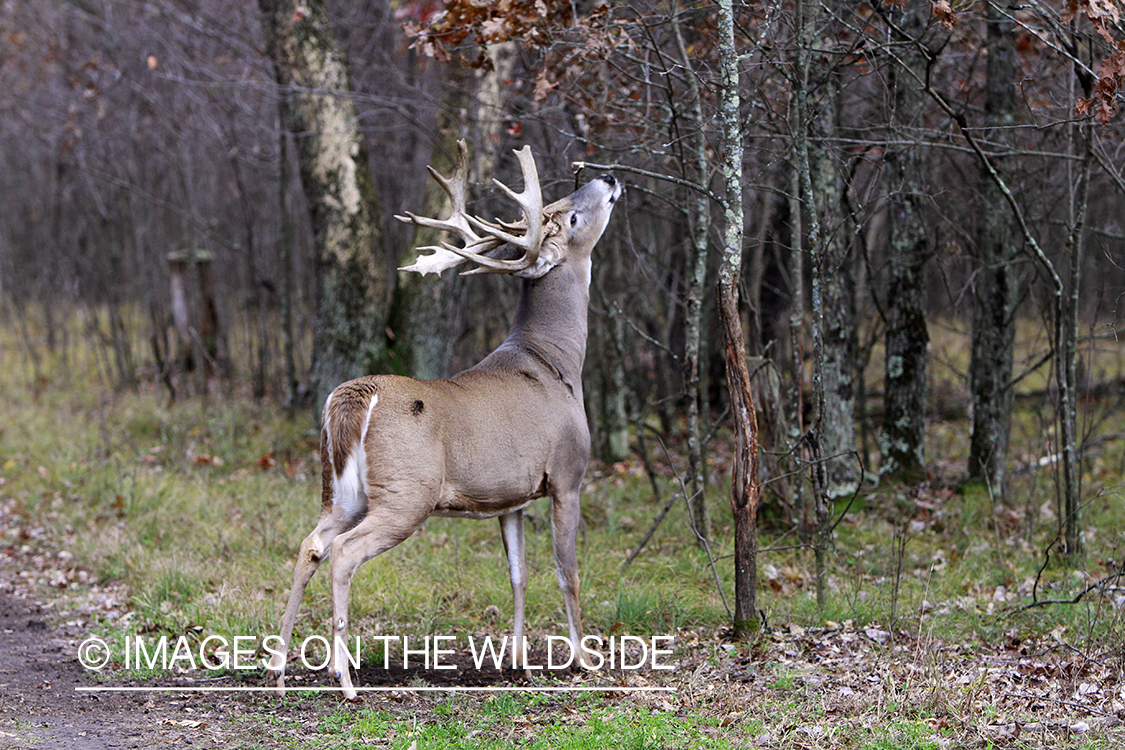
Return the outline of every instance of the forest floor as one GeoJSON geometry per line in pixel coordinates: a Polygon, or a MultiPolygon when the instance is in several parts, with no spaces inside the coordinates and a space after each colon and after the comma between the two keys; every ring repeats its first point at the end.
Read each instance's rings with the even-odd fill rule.
{"type": "MultiPolygon", "coordinates": [[[[535,748],[940,750],[966,748],[1121,748],[1125,738],[1125,390],[1093,394],[1082,402],[1086,438],[1082,478],[1084,555],[1069,561],[1058,554],[1059,517],[1050,410],[1039,401],[1022,406],[1013,424],[1011,479],[1004,498],[962,483],[969,427],[956,411],[928,423],[929,478],[914,488],[867,483],[853,504],[838,505],[827,575],[818,583],[812,553],[798,540],[778,498],[767,492],[761,517],[758,606],[768,622],[756,640],[732,642],[726,600],[733,585],[728,473],[733,439],[721,430],[710,447],[707,498],[713,525],[712,546],[703,552],[688,527],[681,501],[629,566],[623,566],[669,498],[683,497],[684,453],[673,432],[648,468],[636,460],[589,467],[583,492],[580,555],[584,628],[602,638],[671,636],[668,669],[516,672],[472,668],[463,639],[450,657],[457,670],[384,669],[378,650],[366,650],[354,683],[372,689],[354,703],[343,701],[326,674],[291,663],[287,695],[269,691],[261,669],[214,671],[129,665],[128,640],[183,639],[202,656],[209,639],[272,633],[289,585],[295,550],[316,521],[320,475],[316,437],[307,419],[241,393],[169,402],[153,383],[133,392],[115,392],[74,364],[31,379],[10,347],[0,353],[0,694],[0,748],[153,748],[171,745],[207,748],[535,748]],[[113,656],[100,672],[83,667],[81,645],[102,638],[113,656]]],[[[510,627],[511,593],[495,524],[437,518],[360,570],[352,588],[352,630],[366,645],[383,636],[502,636],[510,627]]],[[[551,550],[549,505],[538,500],[526,513],[529,579],[527,617],[535,664],[542,664],[542,643],[565,628],[551,550]]],[[[308,585],[293,643],[323,634],[331,597],[324,574],[308,585]]],[[[1104,368],[1120,383],[1125,350],[1104,368]]],[[[965,401],[952,380],[949,399],[965,401]]]]}
{"type": "MultiPolygon", "coordinates": [[[[144,677],[116,670],[98,674],[79,664],[78,645],[90,635],[90,615],[124,607],[121,591],[99,586],[45,589],[29,574],[44,555],[24,556],[9,547],[0,558],[0,747],[93,749],[180,746],[229,748],[364,747],[569,747],[956,748],[1031,747],[1119,748],[1125,745],[1125,691],[1120,664],[1101,664],[1065,647],[1065,642],[1029,643],[1013,638],[997,644],[950,644],[911,635],[905,627],[893,636],[877,626],[857,627],[847,622],[816,630],[793,626],[767,633],[751,646],[724,641],[721,632],[679,631],[673,671],[640,670],[596,675],[560,673],[530,682],[510,672],[475,672],[463,654],[449,659],[463,667],[452,672],[392,669],[365,663],[356,676],[357,685],[398,688],[389,692],[363,693],[355,704],[342,701],[337,693],[291,690],[282,698],[268,692],[193,692],[184,689],[264,686],[263,674],[199,680],[178,673],[144,677]],[[518,689],[504,694],[420,691],[419,686],[461,688],[484,685],[518,689]],[[544,685],[556,688],[617,687],[619,692],[531,692],[544,685]]],[[[289,684],[329,686],[321,674],[295,672],[289,684]]]]}

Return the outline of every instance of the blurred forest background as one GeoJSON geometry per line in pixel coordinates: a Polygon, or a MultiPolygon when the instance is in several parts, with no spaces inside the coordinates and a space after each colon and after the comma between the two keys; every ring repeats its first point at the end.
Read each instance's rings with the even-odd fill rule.
{"type": "MultiPolygon", "coordinates": [[[[596,457],[607,463],[656,457],[657,439],[683,455],[699,536],[708,534],[700,487],[708,484],[707,439],[728,420],[715,290],[725,218],[716,6],[691,2],[394,1],[0,0],[0,316],[22,339],[21,356],[33,388],[50,385],[39,362],[95,344],[99,378],[116,389],[164,389],[173,400],[224,392],[314,412],[326,391],[345,378],[380,370],[437,378],[471,365],[504,337],[519,285],[506,278],[409,278],[395,270],[433,240],[391,216],[441,211],[426,164],[447,173],[458,137],[471,143],[478,215],[514,218],[488,180],[519,186],[512,148],[532,144],[548,200],[612,167],[629,189],[596,253],[585,384],[596,457]]],[[[1058,466],[1062,547],[1077,552],[1081,451],[1107,432],[1082,409],[1090,395],[1121,404],[1120,370],[1090,365],[1098,348],[1116,349],[1125,279],[1125,139],[1117,110],[1125,46],[1115,3],[844,2],[828,6],[771,1],[734,5],[743,164],[742,320],[755,383],[767,496],[776,516],[807,531],[816,522],[799,472],[812,464],[815,495],[847,498],[866,474],[916,483],[937,475],[978,480],[999,498],[1013,462],[1058,466]],[[926,426],[943,419],[965,420],[968,459],[926,454],[926,426]],[[1032,398],[1042,416],[1034,444],[1008,445],[1014,396],[1032,398]]]]}

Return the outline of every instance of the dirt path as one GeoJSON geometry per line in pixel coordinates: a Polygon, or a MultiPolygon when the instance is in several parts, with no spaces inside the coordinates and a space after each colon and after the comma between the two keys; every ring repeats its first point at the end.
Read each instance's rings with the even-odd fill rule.
{"type": "Polygon", "coordinates": [[[78,645],[87,635],[82,628],[59,624],[51,606],[15,594],[0,594],[0,748],[72,748],[76,749],[161,747],[165,746],[224,747],[246,746],[283,747],[288,743],[275,742],[260,724],[254,698],[224,695],[200,697],[151,693],[84,693],[75,688],[99,685],[95,677],[81,666],[76,656],[78,645]]]}
{"type": "Polygon", "coordinates": [[[79,633],[74,629],[56,628],[50,610],[33,600],[0,593],[0,640],[3,656],[0,666],[0,746],[48,748],[59,747],[138,747],[146,743],[145,733],[131,719],[143,697],[123,700],[120,695],[85,695],[75,691],[76,686],[93,684],[73,654],[79,633]]]}
{"type": "Polygon", "coordinates": [[[103,686],[145,686],[137,681],[116,680],[105,681],[83,667],[78,658],[79,644],[89,636],[88,623],[111,612],[122,613],[127,594],[111,587],[86,586],[46,587],[60,553],[29,539],[30,543],[0,548],[0,748],[73,749],[188,747],[207,748],[287,748],[302,745],[303,735],[313,732],[318,721],[340,705],[332,699],[313,702],[291,698],[283,703],[268,694],[133,692],[84,692],[76,688],[103,686]]]}
{"type": "MultiPolygon", "coordinates": [[[[347,705],[338,695],[319,693],[307,699],[290,692],[284,702],[270,692],[236,693],[217,692],[197,693],[160,691],[164,687],[215,686],[172,677],[146,682],[124,678],[104,678],[84,668],[78,659],[79,645],[90,636],[80,612],[81,604],[72,598],[50,596],[58,592],[38,591],[13,574],[15,558],[0,553],[0,748],[73,749],[185,747],[212,748],[288,748],[325,743],[324,720],[341,709],[358,712],[375,704],[398,710],[428,713],[428,702],[410,693],[380,693],[378,698],[347,705]],[[83,688],[152,688],[135,692],[87,692],[83,688]]],[[[513,674],[490,670],[457,669],[451,674],[393,668],[386,670],[365,666],[355,674],[359,685],[391,687],[407,685],[425,675],[431,684],[466,685],[509,684],[513,674]]],[[[323,675],[295,670],[289,683],[323,685],[323,675]]],[[[223,685],[262,686],[261,677],[256,671],[237,682],[223,685]]]]}

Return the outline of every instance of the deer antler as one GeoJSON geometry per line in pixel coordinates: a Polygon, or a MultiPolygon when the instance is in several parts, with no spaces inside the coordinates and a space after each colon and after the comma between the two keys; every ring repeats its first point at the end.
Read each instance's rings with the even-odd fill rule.
{"type": "MultiPolygon", "coordinates": [[[[467,208],[468,153],[465,140],[458,140],[458,151],[453,172],[449,178],[445,178],[429,165],[427,171],[451,199],[451,211],[448,219],[442,220],[419,216],[407,211],[406,216],[394,215],[397,220],[416,225],[454,233],[461,237],[467,247],[476,247],[486,242],[474,232],[465,219],[467,208]]],[[[430,272],[440,273],[446,269],[460,264],[465,260],[452,251],[436,246],[424,246],[419,251],[433,250],[434,254],[427,256],[419,256],[415,263],[402,269],[424,274],[430,272]]],[[[499,244],[488,242],[488,250],[499,244]]]]}
{"type": "Polygon", "coordinates": [[[453,174],[446,179],[430,166],[429,172],[452,200],[450,217],[443,220],[416,216],[412,213],[394,217],[402,221],[457,234],[465,244],[461,249],[443,241],[437,246],[427,246],[420,249],[435,251],[433,255],[420,258],[413,264],[403,269],[425,273],[431,271],[438,273],[467,259],[479,265],[464,275],[480,273],[515,273],[531,267],[538,261],[543,235],[543,202],[534,158],[529,145],[515,152],[520,163],[524,182],[524,191],[517,193],[496,179],[494,183],[520,206],[527,227],[523,235],[516,235],[509,231],[524,228],[521,224],[491,223],[467,213],[467,147],[464,140],[459,140],[457,160],[453,174]],[[505,243],[521,248],[525,252],[518,260],[504,260],[487,257],[485,253],[505,243]]]}

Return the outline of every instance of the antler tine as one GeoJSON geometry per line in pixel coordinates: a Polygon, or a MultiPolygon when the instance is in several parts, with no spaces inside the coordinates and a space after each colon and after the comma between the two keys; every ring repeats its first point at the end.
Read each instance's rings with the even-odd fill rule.
{"type": "Polygon", "coordinates": [[[525,234],[520,236],[509,233],[500,226],[467,214],[464,216],[473,227],[499,242],[511,244],[524,250],[524,256],[514,261],[494,259],[472,251],[468,245],[464,248],[447,248],[453,252],[481,266],[468,272],[464,275],[480,273],[510,273],[524,270],[534,265],[538,259],[543,236],[543,201],[536,167],[530,146],[526,146],[515,152],[520,163],[524,185],[523,192],[517,193],[499,181],[494,179],[494,183],[519,205],[524,214],[527,227],[525,234]]]}
{"type": "MultiPolygon", "coordinates": [[[[458,140],[458,151],[453,172],[447,179],[431,166],[427,166],[428,172],[450,198],[451,202],[450,216],[446,219],[437,219],[426,217],[420,217],[408,211],[405,216],[396,215],[395,219],[420,226],[456,233],[466,243],[466,247],[480,245],[487,237],[483,239],[475,232],[466,220],[467,213],[468,171],[468,150],[464,140],[458,140]]],[[[423,249],[438,249],[432,247],[423,249]]]]}

